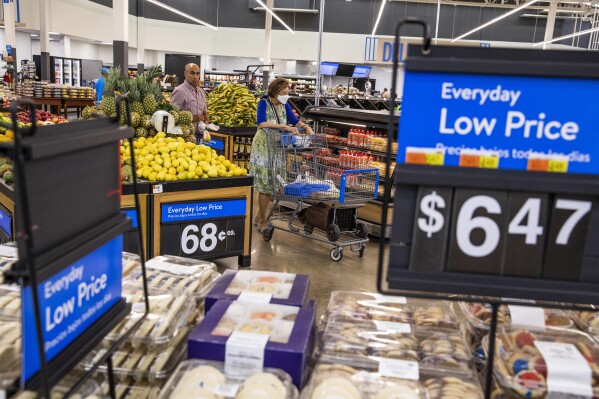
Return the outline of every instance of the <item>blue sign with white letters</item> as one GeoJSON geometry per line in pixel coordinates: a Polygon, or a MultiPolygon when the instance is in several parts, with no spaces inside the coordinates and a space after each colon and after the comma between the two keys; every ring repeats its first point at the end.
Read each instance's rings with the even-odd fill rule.
{"type": "MultiPolygon", "coordinates": [[[[41,283],[37,287],[40,303],[43,338],[47,362],[54,358],[116,303],[120,300],[122,287],[122,260],[123,240],[121,235],[102,246],[41,283]]],[[[21,291],[22,305],[22,328],[23,346],[22,379],[26,382],[40,370],[41,366],[36,335],[34,306],[31,286],[24,286],[21,291]]]]}
{"type": "Polygon", "coordinates": [[[527,170],[528,157],[532,153],[548,156],[565,156],[569,159],[568,173],[599,174],[599,130],[596,117],[599,106],[599,80],[560,78],[490,75],[473,75],[453,73],[437,73],[406,71],[405,76],[402,113],[398,138],[399,146],[397,161],[404,163],[407,147],[437,148],[445,151],[445,166],[455,166],[459,164],[460,152],[465,149],[472,150],[492,151],[499,154],[499,169],[527,170]]]}
{"type": "Polygon", "coordinates": [[[242,216],[246,215],[246,199],[238,199],[236,200],[210,201],[200,202],[192,202],[180,204],[163,204],[161,221],[164,223],[171,222],[190,221],[194,220],[222,218],[227,217],[242,216]]]}
{"type": "Polygon", "coordinates": [[[12,217],[0,207],[0,228],[10,237],[8,238],[12,238],[12,217]]]}
{"type": "Polygon", "coordinates": [[[224,150],[224,148],[225,144],[223,140],[215,140],[213,139],[209,141],[203,141],[202,139],[200,143],[209,147],[216,150],[224,150]]]}

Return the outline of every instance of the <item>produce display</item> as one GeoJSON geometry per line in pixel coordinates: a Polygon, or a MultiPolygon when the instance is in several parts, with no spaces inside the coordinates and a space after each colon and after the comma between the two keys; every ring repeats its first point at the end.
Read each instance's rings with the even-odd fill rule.
{"type": "MultiPolygon", "coordinates": [[[[141,137],[134,141],[137,170],[137,178],[152,181],[172,181],[219,177],[246,176],[248,172],[245,168],[240,168],[232,163],[223,156],[218,156],[217,152],[206,146],[187,142],[182,138],[166,137],[165,132],[160,132],[149,138],[141,137]]],[[[120,148],[122,160],[122,166],[121,171],[122,181],[132,182],[132,171],[130,165],[130,156],[129,141],[123,141],[120,148]]]]}
{"type": "MultiPolygon", "coordinates": [[[[53,114],[47,111],[36,109],[36,124],[39,126],[56,124],[67,123],[69,122],[64,117],[53,114]]],[[[25,111],[17,112],[17,120],[24,125],[21,127],[24,127],[31,123],[31,116],[30,112],[25,111]]]]}
{"type": "MultiPolygon", "coordinates": [[[[0,157],[0,176],[4,181],[5,183],[10,184],[14,184],[14,175],[13,171],[14,167],[14,164],[12,159],[8,157],[0,157]]],[[[1,133],[0,135],[0,142],[3,141],[1,133]]],[[[5,138],[4,141],[10,141],[5,138]]],[[[9,135],[10,131],[5,134],[9,135]]]]}
{"type": "MultiPolygon", "coordinates": [[[[151,122],[152,115],[158,111],[165,111],[171,114],[174,120],[177,134],[172,133],[172,137],[181,137],[186,141],[195,142],[194,129],[191,112],[187,111],[180,112],[178,108],[165,99],[159,85],[154,79],[162,73],[161,66],[155,66],[133,79],[122,76],[118,67],[111,70],[105,79],[105,87],[100,107],[85,107],[82,113],[82,119],[90,119],[96,116],[103,116],[116,117],[116,95],[128,93],[130,101],[131,124],[135,131],[135,137],[151,138],[159,132],[151,122]]],[[[126,124],[126,108],[123,102],[121,109],[120,125],[126,124]]]]}
{"type": "Polygon", "coordinates": [[[207,97],[208,114],[211,122],[218,125],[230,127],[249,127],[256,126],[257,99],[249,90],[246,86],[230,83],[220,85],[210,93],[207,97]]]}

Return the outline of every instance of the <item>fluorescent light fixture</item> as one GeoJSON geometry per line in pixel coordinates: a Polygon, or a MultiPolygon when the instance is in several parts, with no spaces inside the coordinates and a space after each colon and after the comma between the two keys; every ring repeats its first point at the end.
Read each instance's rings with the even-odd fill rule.
{"type": "Polygon", "coordinates": [[[295,34],[295,33],[282,19],[269,8],[264,3],[262,0],[256,0],[260,5],[260,6],[264,7],[267,12],[269,13],[276,19],[288,30],[293,34],[295,34]]]}
{"type": "Polygon", "coordinates": [[[40,35],[36,34],[31,34],[31,37],[37,37],[40,35]]]}
{"type": "Polygon", "coordinates": [[[192,16],[172,7],[160,2],[156,0],[147,0],[148,2],[163,8],[174,13],[184,17],[195,22],[203,25],[215,30],[218,30],[218,28],[206,22],[192,16]]]}
{"type": "Polygon", "coordinates": [[[49,34],[56,35],[60,35],[60,33],[54,32],[48,32],[49,34]]]}
{"type": "MultiPolygon", "coordinates": [[[[272,11],[279,12],[299,13],[312,14],[318,14],[318,10],[314,9],[305,9],[285,8],[279,8],[273,7],[272,11]]],[[[253,10],[258,11],[265,11],[267,10],[263,7],[254,7],[253,10]]]]}
{"type": "Polygon", "coordinates": [[[375,36],[376,31],[383,13],[384,8],[387,2],[387,0],[382,0],[381,6],[374,26],[373,29],[371,36],[375,36]]]}
{"type": "Polygon", "coordinates": [[[513,9],[510,11],[483,24],[476,28],[451,40],[452,43],[456,41],[460,40],[469,35],[485,28],[493,24],[530,6],[541,1],[542,0],[532,0],[526,3],[525,3],[518,7],[513,9]]]}
{"type": "Polygon", "coordinates": [[[102,45],[111,45],[114,43],[112,42],[101,42],[102,45]]]}
{"type": "Polygon", "coordinates": [[[551,39],[551,40],[535,43],[532,45],[533,47],[548,44],[559,41],[564,40],[571,38],[588,34],[599,31],[599,27],[595,28],[592,28],[587,30],[581,31],[563,36],[551,39]]]}

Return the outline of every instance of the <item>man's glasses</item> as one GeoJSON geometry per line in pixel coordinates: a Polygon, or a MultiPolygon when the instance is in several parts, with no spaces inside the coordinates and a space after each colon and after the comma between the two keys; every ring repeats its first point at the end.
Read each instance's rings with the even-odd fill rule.
{"type": "Polygon", "coordinates": [[[192,75],[196,75],[199,76],[200,74],[200,72],[189,71],[188,73],[192,75]]]}

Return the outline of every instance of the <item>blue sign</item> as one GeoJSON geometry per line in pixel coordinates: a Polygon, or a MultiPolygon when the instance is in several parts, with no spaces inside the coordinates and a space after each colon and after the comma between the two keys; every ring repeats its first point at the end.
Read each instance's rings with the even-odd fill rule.
{"type": "Polygon", "coordinates": [[[406,147],[421,147],[445,150],[445,165],[458,166],[460,153],[464,149],[473,150],[492,151],[499,154],[499,169],[526,170],[529,154],[535,153],[541,156],[565,156],[569,159],[568,173],[599,174],[599,145],[596,113],[599,108],[599,80],[558,78],[460,74],[452,73],[431,73],[407,71],[405,77],[402,112],[399,135],[398,162],[405,162],[406,147]]]}
{"type": "MultiPolygon", "coordinates": [[[[121,235],[39,284],[37,288],[40,301],[41,317],[46,357],[48,362],[55,357],[97,320],[121,298],[122,280],[122,260],[123,240],[121,235]]],[[[41,366],[36,335],[35,319],[32,290],[30,286],[22,287],[22,325],[23,349],[22,376],[23,382],[27,381],[39,371],[41,366]]]]}
{"type": "Polygon", "coordinates": [[[216,150],[224,150],[224,144],[225,146],[224,140],[213,140],[207,141],[201,140],[201,144],[205,145],[216,150]]]}
{"type": "Polygon", "coordinates": [[[11,239],[12,237],[12,216],[5,212],[3,208],[0,207],[0,227],[11,239]]]}
{"type": "Polygon", "coordinates": [[[124,212],[126,216],[132,220],[132,227],[137,229],[138,225],[137,213],[135,209],[130,209],[128,210],[123,210],[123,214],[124,212]]]}
{"type": "Polygon", "coordinates": [[[221,218],[239,216],[246,216],[246,199],[239,199],[237,200],[211,201],[199,202],[193,202],[180,204],[163,204],[161,221],[164,223],[169,222],[174,222],[221,218]]]}

